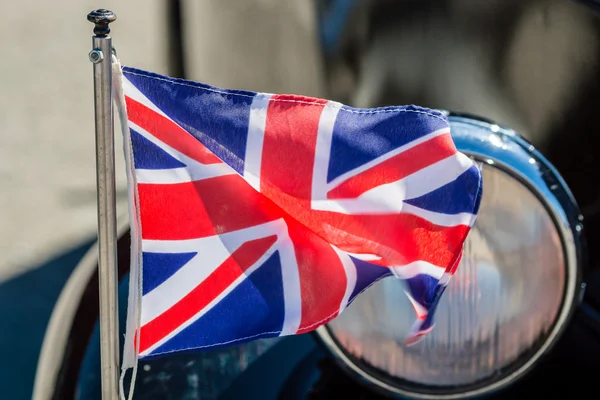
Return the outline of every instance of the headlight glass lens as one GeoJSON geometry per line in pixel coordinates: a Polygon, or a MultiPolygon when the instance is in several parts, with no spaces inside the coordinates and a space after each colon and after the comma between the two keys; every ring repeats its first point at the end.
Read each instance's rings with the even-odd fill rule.
{"type": "Polygon", "coordinates": [[[484,192],[480,210],[475,224],[466,242],[461,265],[449,285],[437,309],[435,329],[416,345],[407,348],[403,344],[415,317],[401,282],[392,278],[382,280],[357,298],[355,302],[337,318],[329,324],[327,329],[346,355],[384,380],[391,380],[395,386],[416,385],[432,388],[466,386],[481,384],[523,364],[542,343],[554,324],[563,300],[566,276],[564,256],[559,234],[553,221],[543,204],[524,185],[496,167],[483,164],[484,192]]]}

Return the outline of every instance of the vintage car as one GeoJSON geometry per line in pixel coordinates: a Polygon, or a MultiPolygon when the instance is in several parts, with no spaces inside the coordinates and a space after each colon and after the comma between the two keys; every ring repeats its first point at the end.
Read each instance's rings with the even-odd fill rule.
{"type": "MultiPolygon", "coordinates": [[[[393,279],[383,279],[364,293],[338,318],[311,334],[256,341],[209,352],[190,352],[139,362],[134,399],[367,399],[390,398],[436,399],[487,398],[596,398],[600,395],[593,375],[600,370],[600,253],[593,244],[600,240],[600,192],[594,116],[600,108],[600,16],[600,2],[557,0],[331,1],[319,2],[323,61],[327,68],[330,97],[360,107],[413,103],[446,110],[457,147],[482,167],[485,190],[478,218],[465,246],[462,262],[438,309],[436,329],[417,345],[408,347],[401,345],[414,316],[401,285],[393,279]]],[[[100,399],[97,250],[93,245],[73,272],[55,306],[44,340],[35,383],[34,399],[100,399]]],[[[118,240],[120,324],[124,331],[128,280],[130,242],[128,225],[121,225],[118,240]]]]}

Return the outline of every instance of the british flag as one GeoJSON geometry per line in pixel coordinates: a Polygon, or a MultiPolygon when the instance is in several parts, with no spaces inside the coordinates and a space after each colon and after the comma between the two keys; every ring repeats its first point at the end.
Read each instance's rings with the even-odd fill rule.
{"type": "Polygon", "coordinates": [[[404,280],[417,315],[414,338],[431,330],[434,307],[460,259],[463,243],[476,216],[481,195],[481,173],[475,164],[454,147],[446,117],[442,113],[414,106],[358,109],[330,101],[305,97],[226,90],[126,67],[121,76],[128,122],[125,132],[126,156],[130,171],[133,258],[126,352],[145,358],[173,352],[229,345],[258,338],[306,333],[335,318],[354,298],[380,278],[395,275],[404,280]]]}

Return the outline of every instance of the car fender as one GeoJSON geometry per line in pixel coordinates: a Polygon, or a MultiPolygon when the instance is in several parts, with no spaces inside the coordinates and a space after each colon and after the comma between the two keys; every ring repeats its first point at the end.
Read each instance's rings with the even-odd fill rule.
{"type": "MultiPolygon", "coordinates": [[[[97,310],[91,315],[85,312],[86,305],[84,297],[98,298],[97,272],[98,258],[98,242],[96,241],[80,261],[65,284],[54,307],[45,333],[37,366],[32,397],[33,400],[49,400],[55,397],[55,392],[61,378],[62,368],[70,351],[74,350],[69,343],[80,326],[76,323],[79,316],[87,314],[94,319],[89,327],[90,334],[97,317],[97,310]]],[[[127,218],[118,218],[117,236],[119,240],[118,246],[119,260],[119,277],[128,271],[129,262],[129,222],[127,218]],[[124,258],[123,253],[127,255],[126,263],[124,258]],[[123,251],[126,245],[127,252],[123,251]]],[[[87,337],[85,341],[77,340],[86,345],[87,341],[87,337]]]]}

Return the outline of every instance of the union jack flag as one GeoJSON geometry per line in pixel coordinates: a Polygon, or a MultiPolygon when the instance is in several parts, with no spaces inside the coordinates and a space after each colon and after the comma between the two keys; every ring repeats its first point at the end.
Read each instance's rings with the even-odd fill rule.
{"type": "Polygon", "coordinates": [[[348,306],[357,295],[379,279],[393,274],[404,280],[417,315],[413,339],[433,328],[432,315],[437,302],[460,259],[462,246],[477,213],[481,195],[481,173],[472,161],[455,149],[446,117],[440,112],[414,106],[359,109],[316,98],[226,90],[126,67],[120,76],[129,127],[124,130],[129,179],[132,232],[132,266],[125,363],[134,354],[141,359],[185,350],[225,346],[258,338],[306,333],[333,319],[348,306]]]}

